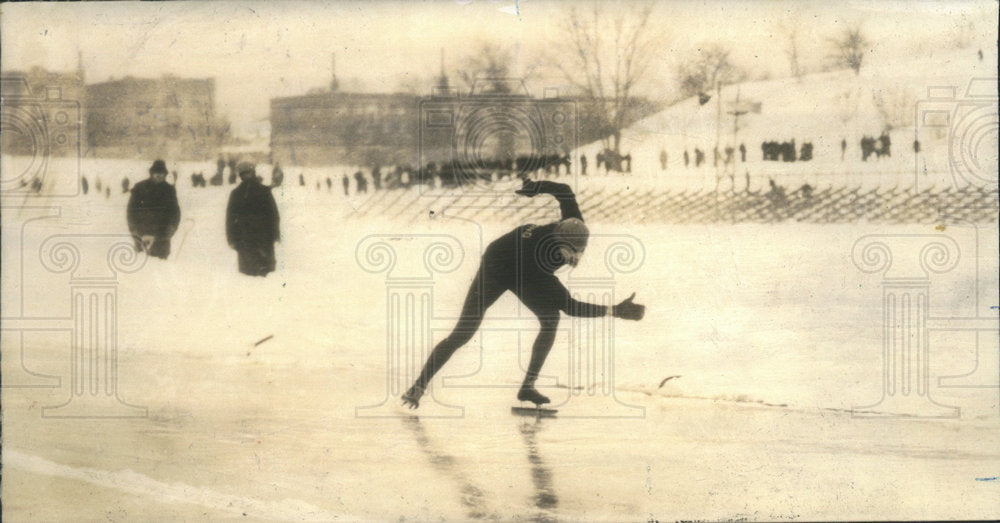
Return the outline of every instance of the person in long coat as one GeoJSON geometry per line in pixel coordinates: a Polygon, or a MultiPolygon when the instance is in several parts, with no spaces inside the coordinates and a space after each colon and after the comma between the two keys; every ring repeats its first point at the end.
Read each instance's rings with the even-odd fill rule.
{"type": "Polygon", "coordinates": [[[165,259],[169,256],[171,246],[170,241],[177,229],[180,219],[180,211],[175,187],[165,181],[167,170],[163,160],[155,160],[149,171],[151,177],[138,183],[132,188],[127,208],[127,221],[129,230],[135,241],[136,251],[145,251],[148,255],[165,259]]]}
{"type": "Polygon", "coordinates": [[[276,269],[274,243],[280,241],[280,219],[277,207],[270,188],[261,183],[252,164],[242,162],[237,169],[242,182],[231,192],[228,202],[226,216],[226,233],[229,246],[238,252],[238,266],[241,273],[253,276],[265,276],[276,269]]]}

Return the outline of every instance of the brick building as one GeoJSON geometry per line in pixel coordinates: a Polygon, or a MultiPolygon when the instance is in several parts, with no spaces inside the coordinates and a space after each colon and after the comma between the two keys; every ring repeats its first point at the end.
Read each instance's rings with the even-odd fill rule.
{"type": "Polygon", "coordinates": [[[88,85],[86,89],[86,120],[88,155],[100,157],[128,157],[184,159],[205,159],[214,157],[228,130],[226,125],[215,114],[215,79],[190,79],[167,75],[156,79],[127,78],[88,85]]]}
{"type": "Polygon", "coordinates": [[[299,96],[272,99],[270,112],[271,132],[271,153],[274,160],[289,165],[373,164],[412,163],[418,137],[417,118],[418,96],[405,94],[351,93],[335,91],[327,91],[299,96]]]}

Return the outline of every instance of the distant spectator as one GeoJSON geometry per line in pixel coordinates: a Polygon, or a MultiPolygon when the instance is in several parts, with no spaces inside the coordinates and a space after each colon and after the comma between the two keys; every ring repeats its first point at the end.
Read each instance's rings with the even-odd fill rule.
{"type": "Polygon", "coordinates": [[[580,169],[581,175],[586,175],[587,173],[587,168],[588,162],[587,158],[585,154],[581,154],[580,157],[580,169]]]}
{"type": "Polygon", "coordinates": [[[841,157],[841,161],[844,161],[847,145],[846,137],[841,142],[841,149],[842,153],[841,157]]]}
{"type": "Polygon", "coordinates": [[[799,159],[801,161],[809,161],[812,159],[813,151],[813,144],[810,142],[804,142],[801,147],[801,151],[799,159]]]}
{"type": "Polygon", "coordinates": [[[238,174],[237,169],[238,167],[236,158],[230,155],[228,164],[229,166],[229,184],[231,185],[236,183],[237,178],[238,174]]]}
{"type": "Polygon", "coordinates": [[[305,182],[304,175],[301,173],[300,172],[299,179],[299,185],[301,186],[305,186],[305,182]]]}
{"type": "Polygon", "coordinates": [[[704,152],[699,149],[700,148],[696,148],[694,149],[695,155],[695,166],[698,167],[703,163],[705,159],[704,152]]]}
{"type": "Polygon", "coordinates": [[[739,147],[741,162],[745,163],[746,161],[746,156],[747,150],[744,143],[741,143],[739,147]]]}
{"type": "Polygon", "coordinates": [[[806,183],[802,185],[800,190],[801,194],[804,199],[808,200],[812,198],[813,188],[810,184],[806,183]]]}
{"type": "Polygon", "coordinates": [[[891,157],[891,141],[888,133],[883,132],[880,136],[878,140],[878,145],[875,151],[878,158],[884,156],[891,157]]]}
{"type": "Polygon", "coordinates": [[[362,172],[360,170],[355,172],[354,176],[357,186],[356,190],[356,194],[367,193],[367,182],[362,172]]]}
{"type": "Polygon", "coordinates": [[[272,171],[271,188],[282,186],[284,175],[279,163],[275,161],[272,171]]]}
{"type": "Polygon", "coordinates": [[[665,171],[667,166],[668,158],[668,157],[667,153],[665,149],[661,149],[659,157],[660,164],[661,166],[661,170],[665,171]]]}
{"type": "Polygon", "coordinates": [[[915,139],[913,143],[913,149],[915,154],[919,154],[921,149],[920,143],[918,139],[915,139]]]}
{"type": "Polygon", "coordinates": [[[373,183],[373,187],[375,191],[380,191],[382,183],[382,175],[381,171],[380,166],[377,165],[372,168],[371,174],[373,183]]]}
{"type": "Polygon", "coordinates": [[[85,176],[81,178],[81,188],[84,195],[88,194],[89,188],[89,184],[87,179],[85,176]]]}
{"type": "Polygon", "coordinates": [[[132,191],[127,207],[127,222],[129,230],[134,239],[136,251],[144,251],[150,256],[166,259],[170,253],[170,242],[179,224],[180,212],[175,187],[165,182],[167,171],[165,164],[162,160],[155,160],[149,170],[149,178],[136,184],[132,191]]]}
{"type": "Polygon", "coordinates": [[[689,167],[689,160],[690,160],[688,151],[685,148],[683,155],[684,163],[685,167],[689,167]]]}
{"type": "Polygon", "coordinates": [[[238,268],[241,273],[253,276],[265,276],[276,269],[274,243],[280,241],[280,219],[276,203],[269,187],[263,185],[257,176],[253,165],[249,163],[240,163],[238,170],[242,182],[231,192],[228,202],[226,214],[226,233],[229,246],[238,252],[238,268]]]}
{"type": "Polygon", "coordinates": [[[344,195],[347,196],[349,195],[349,189],[350,183],[348,175],[345,173],[342,178],[341,182],[343,187],[344,195]]]}
{"type": "MultiPolygon", "coordinates": [[[[121,183],[122,187],[122,193],[128,193],[130,188],[130,181],[128,177],[124,177],[121,183]]],[[[165,170],[164,171],[164,180],[166,175],[167,174],[165,170]]]]}
{"type": "Polygon", "coordinates": [[[332,181],[330,177],[326,177],[326,180],[325,180],[327,188],[328,188],[328,192],[332,191],[332,181]]]}

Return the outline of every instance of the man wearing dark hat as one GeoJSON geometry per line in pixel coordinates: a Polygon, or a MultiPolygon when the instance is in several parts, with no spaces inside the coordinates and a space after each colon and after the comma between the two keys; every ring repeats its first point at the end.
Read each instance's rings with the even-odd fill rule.
{"type": "Polygon", "coordinates": [[[274,243],[280,241],[279,214],[270,187],[263,185],[256,174],[254,165],[249,163],[240,163],[237,169],[242,182],[231,192],[228,202],[226,216],[226,232],[229,245],[238,252],[238,266],[241,273],[253,276],[265,276],[276,269],[274,243]]]}
{"type": "Polygon", "coordinates": [[[127,208],[127,221],[130,232],[134,238],[136,251],[144,251],[150,256],[166,259],[170,253],[170,241],[177,229],[180,219],[180,211],[175,187],[165,182],[167,171],[164,160],[155,160],[149,170],[150,177],[138,183],[132,188],[127,208]]]}
{"type": "Polygon", "coordinates": [[[533,197],[539,194],[551,194],[559,201],[562,217],[560,221],[544,225],[523,225],[493,241],[486,249],[480,266],[467,295],[458,323],[450,335],[440,342],[431,353],[420,376],[401,399],[412,408],[416,408],[430,381],[456,350],[468,342],[479,328],[486,310],[506,291],[512,291],[540,321],[540,330],[533,344],[531,360],[517,398],[540,405],[551,401],[536,390],[534,384],[555,339],[561,312],[578,317],[600,317],[609,314],[622,319],[639,320],[644,316],[645,306],[633,303],[634,295],[612,307],[581,302],[573,298],[553,272],[565,264],[576,267],[587,244],[589,234],[572,190],[568,185],[554,182],[525,180],[517,194],[533,197]]]}

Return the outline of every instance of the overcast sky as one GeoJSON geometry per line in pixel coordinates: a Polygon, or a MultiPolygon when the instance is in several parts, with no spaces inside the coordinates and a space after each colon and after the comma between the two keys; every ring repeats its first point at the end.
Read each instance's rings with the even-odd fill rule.
{"type": "MultiPolygon", "coordinates": [[[[452,69],[481,42],[490,41],[517,50],[522,63],[537,61],[561,40],[560,24],[569,2],[526,0],[518,1],[468,1],[398,2],[151,2],[3,4],[0,8],[3,70],[16,70],[39,66],[53,70],[75,70],[78,52],[82,52],[88,83],[126,76],[153,77],[166,73],[217,79],[218,110],[242,129],[267,118],[270,97],[296,95],[329,84],[332,52],[337,53],[337,73],[343,87],[386,92],[431,82],[439,67],[440,49],[445,48],[446,67],[452,69]]],[[[672,66],[703,43],[718,42],[733,48],[735,62],[751,72],[769,71],[778,76],[788,75],[785,40],[777,25],[795,15],[805,29],[802,44],[805,64],[816,67],[827,55],[827,38],[848,25],[860,23],[874,44],[873,53],[896,57],[945,42],[964,30],[982,42],[996,42],[997,0],[970,1],[744,2],[721,1],[674,1],[657,6],[651,24],[662,37],[661,51],[655,56],[646,90],[653,94],[672,90],[672,66]]],[[[558,84],[558,77],[539,81],[558,84]]]]}

